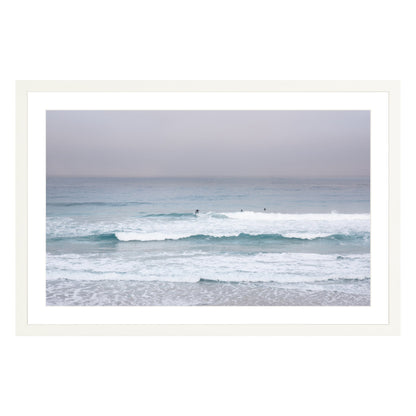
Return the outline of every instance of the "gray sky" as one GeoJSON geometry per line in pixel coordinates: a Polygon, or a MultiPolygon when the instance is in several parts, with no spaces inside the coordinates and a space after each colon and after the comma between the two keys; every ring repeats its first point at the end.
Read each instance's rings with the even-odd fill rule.
{"type": "Polygon", "coordinates": [[[127,176],[138,177],[247,176],[368,176],[370,171],[370,111],[47,111],[47,176],[127,176]]]}

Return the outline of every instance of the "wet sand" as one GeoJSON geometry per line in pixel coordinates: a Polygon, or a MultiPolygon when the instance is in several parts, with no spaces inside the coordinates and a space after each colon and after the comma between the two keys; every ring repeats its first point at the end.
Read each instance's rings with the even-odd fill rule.
{"type": "Polygon", "coordinates": [[[268,283],[239,283],[202,281],[195,283],[162,282],[158,281],[153,282],[109,280],[87,281],[78,281],[62,279],[47,281],[46,290],[46,306],[370,306],[370,286],[369,281],[355,281],[348,284],[332,283],[305,285],[301,288],[292,288],[288,285],[284,286],[272,282],[268,283]],[[357,284],[362,288],[357,295],[357,284]]]}

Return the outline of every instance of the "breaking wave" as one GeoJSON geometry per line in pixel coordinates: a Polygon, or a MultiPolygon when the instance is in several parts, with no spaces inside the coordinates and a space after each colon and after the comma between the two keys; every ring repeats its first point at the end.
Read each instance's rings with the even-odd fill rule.
{"type": "Polygon", "coordinates": [[[293,233],[289,235],[275,234],[254,234],[241,233],[234,235],[207,235],[203,234],[191,235],[184,235],[157,233],[146,233],[124,232],[117,232],[113,235],[117,238],[117,240],[126,242],[131,241],[152,241],[175,240],[182,240],[186,239],[199,240],[266,240],[281,241],[288,240],[292,241],[297,240],[351,240],[358,239],[365,240],[369,239],[369,233],[343,234],[331,234],[293,233]]]}

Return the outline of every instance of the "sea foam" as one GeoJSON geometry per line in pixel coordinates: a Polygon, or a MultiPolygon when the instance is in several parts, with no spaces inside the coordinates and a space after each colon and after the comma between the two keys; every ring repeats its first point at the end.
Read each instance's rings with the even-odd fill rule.
{"type": "Polygon", "coordinates": [[[263,282],[296,283],[320,282],[336,280],[357,280],[369,278],[370,274],[369,254],[343,256],[331,255],[323,255],[312,253],[259,253],[251,256],[230,254],[209,255],[198,252],[185,252],[181,256],[137,254],[137,256],[128,260],[124,257],[115,256],[111,257],[98,255],[84,256],[72,255],[48,256],[48,279],[92,280],[127,280],[150,281],[183,282],[213,281],[236,282],[263,282]]]}
{"type": "Polygon", "coordinates": [[[339,234],[350,235],[370,232],[370,214],[340,214],[336,213],[310,214],[294,214],[251,212],[233,212],[215,213],[209,212],[196,215],[184,213],[156,214],[127,218],[122,221],[101,220],[85,221],[83,217],[65,218],[59,217],[48,219],[47,228],[47,237],[52,238],[78,237],[105,234],[113,234],[121,241],[147,241],[176,240],[201,235],[215,237],[235,237],[241,234],[258,235],[280,235],[287,238],[314,239],[339,234]]]}

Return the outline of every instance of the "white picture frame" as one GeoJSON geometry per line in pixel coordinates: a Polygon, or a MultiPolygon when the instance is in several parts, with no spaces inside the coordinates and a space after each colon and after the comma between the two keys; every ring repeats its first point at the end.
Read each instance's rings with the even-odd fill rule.
{"type": "MultiPolygon", "coordinates": [[[[400,211],[399,176],[399,81],[16,81],[16,254],[16,335],[400,335],[400,279],[399,260],[400,256],[399,215],[400,211]],[[82,99],[82,107],[77,104],[76,97],[99,96],[104,109],[109,108],[122,93],[127,101],[132,94],[145,94],[153,109],[172,109],[172,102],[167,98],[171,94],[182,94],[189,104],[197,96],[215,97],[215,94],[230,97],[229,108],[234,109],[237,104],[233,97],[241,98],[248,94],[264,97],[273,93],[292,98],[281,108],[294,109],[296,98],[303,97],[305,109],[329,109],[314,98],[323,96],[323,103],[338,100],[343,109],[349,109],[355,98],[362,97],[363,109],[369,109],[364,98],[371,96],[375,107],[385,105],[386,110],[378,113],[380,132],[385,133],[385,147],[378,154],[376,148],[384,146],[372,137],[371,175],[373,192],[373,179],[377,180],[380,190],[380,203],[371,205],[372,222],[380,210],[386,213],[379,219],[386,229],[385,257],[382,250],[374,258],[372,249],[372,272],[378,264],[381,276],[385,272],[384,292],[377,307],[377,301],[369,307],[349,307],[350,316],[344,319],[329,306],[322,312],[315,308],[312,318],[274,318],[272,309],[264,310],[263,315],[234,307],[225,323],[207,313],[188,319],[189,309],[181,309],[175,319],[155,318],[143,307],[94,307],[94,313],[87,316],[92,307],[72,307],[72,317],[67,319],[61,307],[47,307],[42,304],[42,289],[34,289],[32,275],[40,282],[42,269],[34,269],[35,263],[41,256],[33,254],[35,245],[42,248],[41,233],[30,233],[30,228],[44,214],[32,204],[36,176],[42,177],[42,167],[45,163],[45,148],[42,144],[43,113],[55,102],[53,109],[95,109],[98,101],[82,99]],[[141,311],[141,318],[129,318],[141,311]],[[123,316],[113,308],[123,308],[123,316]],[[370,308],[379,309],[377,317],[370,308]],[[97,315],[96,311],[103,311],[102,317],[97,315]],[[32,129],[39,126],[36,134],[32,129]]],[[[210,109],[229,109],[220,107],[211,99],[206,102],[210,109]]],[[[36,184],[36,197],[40,208],[44,202],[36,184]]],[[[133,103],[128,109],[145,109],[133,103]]],[[[260,100],[255,109],[263,108],[260,100]]]]}

